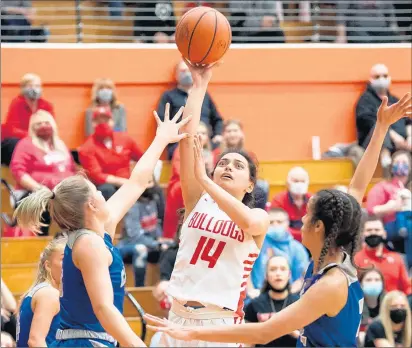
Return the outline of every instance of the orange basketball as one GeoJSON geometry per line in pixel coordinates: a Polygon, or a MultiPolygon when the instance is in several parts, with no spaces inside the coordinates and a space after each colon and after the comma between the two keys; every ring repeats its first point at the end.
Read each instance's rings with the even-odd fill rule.
{"type": "Polygon", "coordinates": [[[230,45],[232,37],[231,27],[228,21],[224,15],[215,9],[207,7],[196,7],[185,13],[176,26],[175,38],[177,46],[182,55],[193,64],[210,64],[218,61],[224,56],[230,45]]]}

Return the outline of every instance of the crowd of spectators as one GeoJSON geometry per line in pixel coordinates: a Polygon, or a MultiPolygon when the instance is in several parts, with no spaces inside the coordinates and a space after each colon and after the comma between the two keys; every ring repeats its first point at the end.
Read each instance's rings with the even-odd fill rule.
{"type": "MultiPolygon", "coordinates": [[[[177,13],[175,1],[171,0],[90,0],[86,6],[103,8],[107,6],[107,14],[101,13],[114,20],[122,20],[127,17],[132,19],[132,36],[129,41],[141,43],[174,43],[174,31],[178,15],[196,6],[204,6],[215,7],[228,16],[233,32],[233,41],[237,43],[287,43],[288,30],[295,26],[287,26],[288,22],[305,24],[304,29],[312,28],[313,32],[303,30],[292,34],[299,37],[301,42],[371,43],[411,42],[411,15],[412,5],[404,1],[359,0],[351,1],[323,1],[263,0],[251,1],[247,0],[185,1],[177,13]]],[[[3,0],[1,4],[2,37],[4,42],[44,42],[48,40],[49,34],[46,26],[36,26],[36,11],[31,0],[3,0]]],[[[82,0],[81,3],[86,5],[86,1],[82,0]]]]}
{"type": "MultiPolygon", "coordinates": [[[[91,104],[85,111],[84,123],[85,131],[84,143],[76,150],[70,151],[59,136],[52,103],[42,97],[41,78],[33,73],[22,76],[20,93],[11,101],[2,131],[2,164],[8,166],[17,184],[15,188],[21,198],[46,185],[50,190],[63,179],[83,170],[107,200],[130,175],[131,163],[138,161],[142,153],[135,141],[127,132],[126,106],[119,102],[114,82],[107,78],[95,80],[91,92],[91,104]]],[[[407,119],[402,119],[389,130],[381,156],[381,165],[388,169],[388,176],[374,186],[367,195],[364,208],[363,244],[355,258],[365,296],[360,342],[366,346],[379,346],[382,342],[392,345],[410,344],[410,311],[407,300],[411,301],[412,242],[411,207],[411,125],[407,119]]],[[[302,278],[309,261],[308,251],[301,243],[300,230],[308,201],[312,194],[310,190],[310,174],[302,167],[293,167],[285,178],[285,190],[269,198],[269,184],[262,180],[255,186],[256,204],[269,211],[270,226],[259,257],[254,266],[247,288],[249,302],[245,309],[247,321],[265,321],[274,313],[293,303],[302,286],[302,278]]],[[[155,175],[142,196],[125,216],[118,247],[126,263],[133,264],[135,285],[144,286],[148,263],[160,265],[161,280],[153,293],[164,309],[168,310],[168,301],[165,292],[176,255],[180,216],[177,212],[184,208],[180,184],[179,148],[169,147],[167,152],[172,164],[172,176],[165,191],[159,186],[155,175]]],[[[245,149],[246,132],[239,121],[220,114],[209,94],[204,101],[198,132],[202,140],[206,166],[209,173],[214,169],[218,155],[227,149],[245,149]]],[[[387,68],[381,64],[373,67],[364,93],[360,97],[355,110],[360,145],[366,147],[368,136],[376,122],[376,111],[382,97],[388,95],[390,104],[398,99],[389,93],[390,77],[387,68]]],[[[165,104],[169,102],[172,113],[184,105],[192,84],[190,73],[180,61],[176,66],[176,87],[163,93],[159,98],[158,113],[162,118],[165,104]]],[[[270,346],[286,346],[296,341],[296,332],[272,342],[270,346]]],[[[9,323],[14,309],[2,308],[2,323],[9,323]]],[[[43,234],[47,235],[51,216],[46,212],[43,217],[43,234]]]]}

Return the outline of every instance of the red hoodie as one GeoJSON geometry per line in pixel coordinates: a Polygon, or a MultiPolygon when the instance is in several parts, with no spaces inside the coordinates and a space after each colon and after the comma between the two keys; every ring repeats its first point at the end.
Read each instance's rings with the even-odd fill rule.
{"type": "Polygon", "coordinates": [[[407,295],[412,294],[411,282],[408,276],[404,262],[399,254],[388,250],[384,248],[381,256],[376,256],[376,250],[364,246],[356,255],[354,260],[357,266],[364,268],[368,268],[373,265],[381,271],[384,277],[385,289],[386,293],[393,290],[398,290],[402,291],[407,295]]]}
{"type": "Polygon", "coordinates": [[[52,104],[42,98],[37,101],[37,105],[35,109],[31,109],[23,95],[19,95],[13,99],[9,107],[6,118],[5,122],[2,126],[1,140],[8,138],[16,138],[21,139],[28,136],[28,131],[30,118],[33,113],[40,109],[48,112],[54,116],[54,110],[52,104]]]}

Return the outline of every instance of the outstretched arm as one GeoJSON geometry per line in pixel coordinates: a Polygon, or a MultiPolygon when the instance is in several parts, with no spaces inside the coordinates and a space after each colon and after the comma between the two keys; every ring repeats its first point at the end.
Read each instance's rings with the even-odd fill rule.
{"type": "Polygon", "coordinates": [[[332,276],[328,274],[311,287],[299,300],[277,313],[268,321],[261,323],[253,323],[242,325],[230,325],[207,327],[185,327],[176,325],[164,319],[160,319],[150,315],[146,315],[145,319],[156,326],[149,326],[152,330],[164,332],[174,338],[188,341],[197,340],[216,342],[224,342],[231,343],[235,342],[249,344],[265,344],[282,336],[293,333],[296,330],[303,328],[325,314],[336,313],[342,309],[347,300],[347,291],[348,293],[347,281],[344,275],[332,276]]]}
{"type": "Polygon", "coordinates": [[[181,178],[182,194],[187,214],[191,212],[199,199],[203,191],[203,189],[195,177],[194,172],[193,135],[195,135],[200,121],[201,110],[208,84],[212,74],[211,68],[200,68],[192,66],[189,62],[187,62],[193,78],[193,86],[189,94],[183,115],[183,119],[185,119],[191,115],[192,119],[181,130],[191,136],[181,141],[179,145],[180,157],[180,174],[181,178]]]}
{"type": "Polygon", "coordinates": [[[156,136],[149,148],[140,159],[134,168],[130,177],[108,201],[109,210],[111,215],[109,222],[105,225],[106,230],[113,238],[118,222],[123,218],[126,213],[141,195],[146,188],[153,175],[154,169],[161,155],[168,143],[172,143],[177,142],[187,136],[187,134],[179,134],[179,129],[185,124],[190,121],[190,117],[177,123],[182,113],[183,108],[176,114],[172,120],[169,119],[169,104],[167,104],[165,114],[165,121],[161,122],[156,112],[154,113],[158,126],[156,136]]]}
{"type": "Polygon", "coordinates": [[[264,235],[269,227],[269,220],[267,212],[259,208],[252,209],[248,207],[241,201],[233,196],[209,178],[206,172],[205,165],[202,153],[202,148],[200,140],[198,136],[195,136],[193,149],[195,160],[194,172],[197,181],[201,186],[213,199],[218,205],[236,224],[240,228],[246,233],[253,236],[264,235]]]}
{"type": "Polygon", "coordinates": [[[384,98],[378,112],[376,125],[370,142],[362,158],[357,167],[354,175],[349,186],[349,193],[356,198],[359,203],[362,203],[363,197],[376,169],[385,136],[391,125],[400,119],[406,116],[410,117],[412,112],[411,99],[411,94],[407,93],[400,101],[388,107],[388,98],[384,96],[384,98]]]}

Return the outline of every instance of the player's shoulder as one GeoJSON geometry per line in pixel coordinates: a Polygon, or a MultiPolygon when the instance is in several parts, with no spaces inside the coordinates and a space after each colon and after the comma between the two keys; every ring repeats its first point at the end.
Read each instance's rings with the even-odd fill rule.
{"type": "Polygon", "coordinates": [[[339,293],[348,293],[348,282],[347,277],[339,267],[333,267],[324,274],[319,281],[319,285],[323,285],[323,288],[328,292],[340,294],[339,293]]]}
{"type": "Polygon", "coordinates": [[[86,234],[82,234],[76,238],[72,247],[73,252],[77,254],[87,254],[91,252],[97,248],[97,249],[105,246],[105,242],[103,238],[96,233],[84,233],[86,234]]]}
{"type": "Polygon", "coordinates": [[[47,285],[37,290],[35,294],[33,296],[33,300],[37,302],[46,300],[50,302],[55,302],[55,301],[59,302],[60,297],[60,293],[57,289],[50,285],[47,285]]]}

